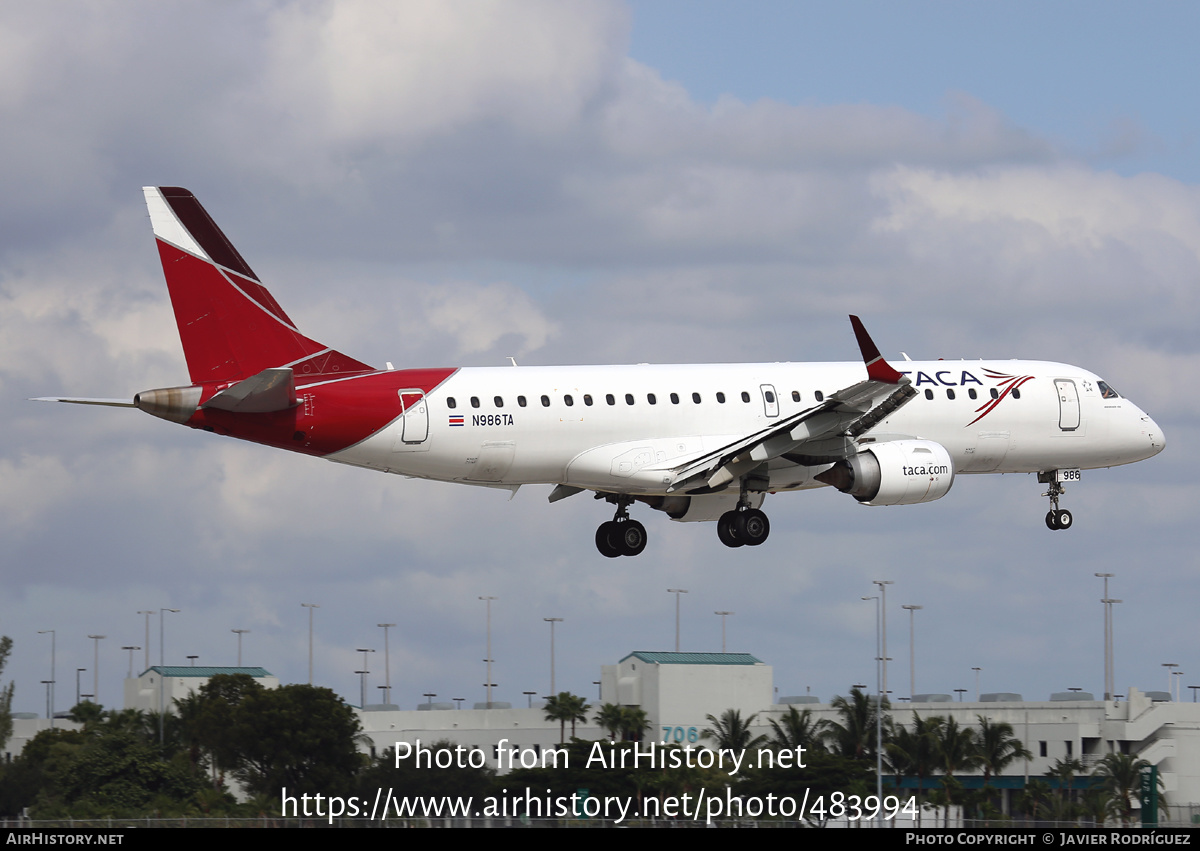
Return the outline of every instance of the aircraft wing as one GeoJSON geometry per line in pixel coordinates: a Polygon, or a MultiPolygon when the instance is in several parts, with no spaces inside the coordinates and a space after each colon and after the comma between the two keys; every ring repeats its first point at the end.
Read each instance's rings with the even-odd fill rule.
{"type": "Polygon", "coordinates": [[[746,436],[717,449],[663,469],[673,477],[668,492],[702,493],[721,490],[732,481],[773,458],[781,457],[798,464],[829,463],[854,452],[853,440],[905,404],[917,394],[910,380],[887,364],[857,316],[851,315],[851,320],[867,371],[867,379],[836,392],[817,405],[774,423],[758,432],[746,436]]]}

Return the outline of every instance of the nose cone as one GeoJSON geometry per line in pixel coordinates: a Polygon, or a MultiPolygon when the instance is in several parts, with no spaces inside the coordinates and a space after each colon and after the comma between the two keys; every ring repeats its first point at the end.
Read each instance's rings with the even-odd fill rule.
{"type": "Polygon", "coordinates": [[[1144,431],[1149,441],[1152,454],[1157,454],[1165,448],[1165,436],[1156,422],[1147,415],[1142,416],[1144,431]]]}

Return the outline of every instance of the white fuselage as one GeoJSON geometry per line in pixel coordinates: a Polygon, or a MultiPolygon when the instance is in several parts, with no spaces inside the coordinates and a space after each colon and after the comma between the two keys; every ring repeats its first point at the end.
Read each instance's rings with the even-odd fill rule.
{"type": "MultiPolygon", "coordinates": [[[[544,483],[635,495],[666,494],[664,468],[770,426],[772,422],[819,405],[821,399],[866,378],[863,363],[739,364],[462,368],[385,429],[330,457],[336,461],[425,478],[500,487],[544,483]]],[[[956,473],[1023,472],[1107,467],[1139,461],[1161,451],[1165,439],[1154,421],[1129,400],[1115,395],[1093,373],[1061,363],[1014,361],[902,362],[896,366],[911,379],[918,395],[856,440],[860,446],[912,437],[935,442],[947,449],[956,473]]],[[[770,491],[821,486],[812,477],[828,466],[796,464],[779,456],[768,462],[770,491]]]]}

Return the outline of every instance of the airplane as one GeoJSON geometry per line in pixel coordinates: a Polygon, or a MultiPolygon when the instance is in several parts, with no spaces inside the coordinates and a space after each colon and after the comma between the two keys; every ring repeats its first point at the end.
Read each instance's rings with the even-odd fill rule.
{"type": "Polygon", "coordinates": [[[945,497],[958,474],[1035,473],[1051,503],[1045,526],[1058,531],[1073,526],[1072,513],[1058,504],[1067,484],[1080,481],[1081,471],[1138,462],[1162,452],[1166,439],[1153,419],[1092,372],[1069,365],[1034,361],[905,361],[894,366],[884,359],[857,315],[850,318],[862,361],[841,363],[567,366],[464,368],[377,369],[303,335],[191,192],[178,186],[143,188],[190,377],[190,384],[140,392],[132,400],[45,396],[39,400],[134,408],[189,427],[360,467],[412,477],[511,490],[530,484],[551,484],[550,503],[587,491],[614,506],[614,517],[598,526],[594,543],[604,557],[637,556],[647,547],[646,527],[629,515],[632,505],[646,505],[677,521],[715,521],[719,540],[728,547],[759,546],[769,537],[771,523],[761,507],[767,494],[831,486],[867,506],[920,504],[945,497]]]}

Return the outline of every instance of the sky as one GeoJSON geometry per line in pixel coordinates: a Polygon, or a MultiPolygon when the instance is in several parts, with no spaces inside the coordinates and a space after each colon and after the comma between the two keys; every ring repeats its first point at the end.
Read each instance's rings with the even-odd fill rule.
{"type": "Polygon", "coordinates": [[[1178,380],[1200,364],[1200,128],[1195,103],[1197,8],[1174,3],[963,3],[481,2],[15,3],[0,6],[0,633],[13,637],[14,710],[43,712],[55,629],[58,709],[72,705],[76,668],[90,693],[95,635],[100,634],[99,702],[119,705],[130,645],[145,645],[143,610],[180,609],[152,622],[150,663],[235,665],[238,629],[245,629],[243,659],[293,683],[308,681],[308,602],[314,610],[314,680],[358,703],[364,648],[372,648],[370,689],[383,684],[383,623],[388,623],[393,702],[484,698],[485,596],[490,596],[494,699],[523,705],[526,691],[549,691],[549,617],[556,617],[557,686],[594,699],[600,668],[635,650],[674,649],[675,588],[681,588],[683,650],[720,651],[723,610],[729,648],[772,664],[778,694],[830,697],[874,680],[875,580],[886,580],[890,687],[907,697],[910,636],[905,604],[924,606],[914,617],[917,692],[981,688],[1040,700],[1071,687],[1103,693],[1103,572],[1114,574],[1117,691],[1167,688],[1166,661],[1179,664],[1184,688],[1200,681],[1195,630],[1197,464],[1189,455],[1200,402],[1178,380]],[[1032,476],[959,476],[947,497],[928,505],[869,509],[830,489],[767,498],[773,535],[761,548],[725,549],[711,524],[678,524],[642,507],[651,542],[640,558],[604,559],[593,548],[594,530],[612,511],[583,496],[548,505],[549,486],[500,491],[402,479],[194,432],[131,410],[30,403],[43,395],[118,397],[186,382],[186,371],[140,189],[145,184],[191,188],[304,333],[368,363],[407,366],[672,362],[843,361],[858,355],[846,314],[860,314],[887,357],[1047,359],[1090,368],[1152,415],[1168,438],[1162,455],[1129,467],[1089,472],[1064,496],[1076,528],[1047,531],[1043,489],[1032,476]]]}

